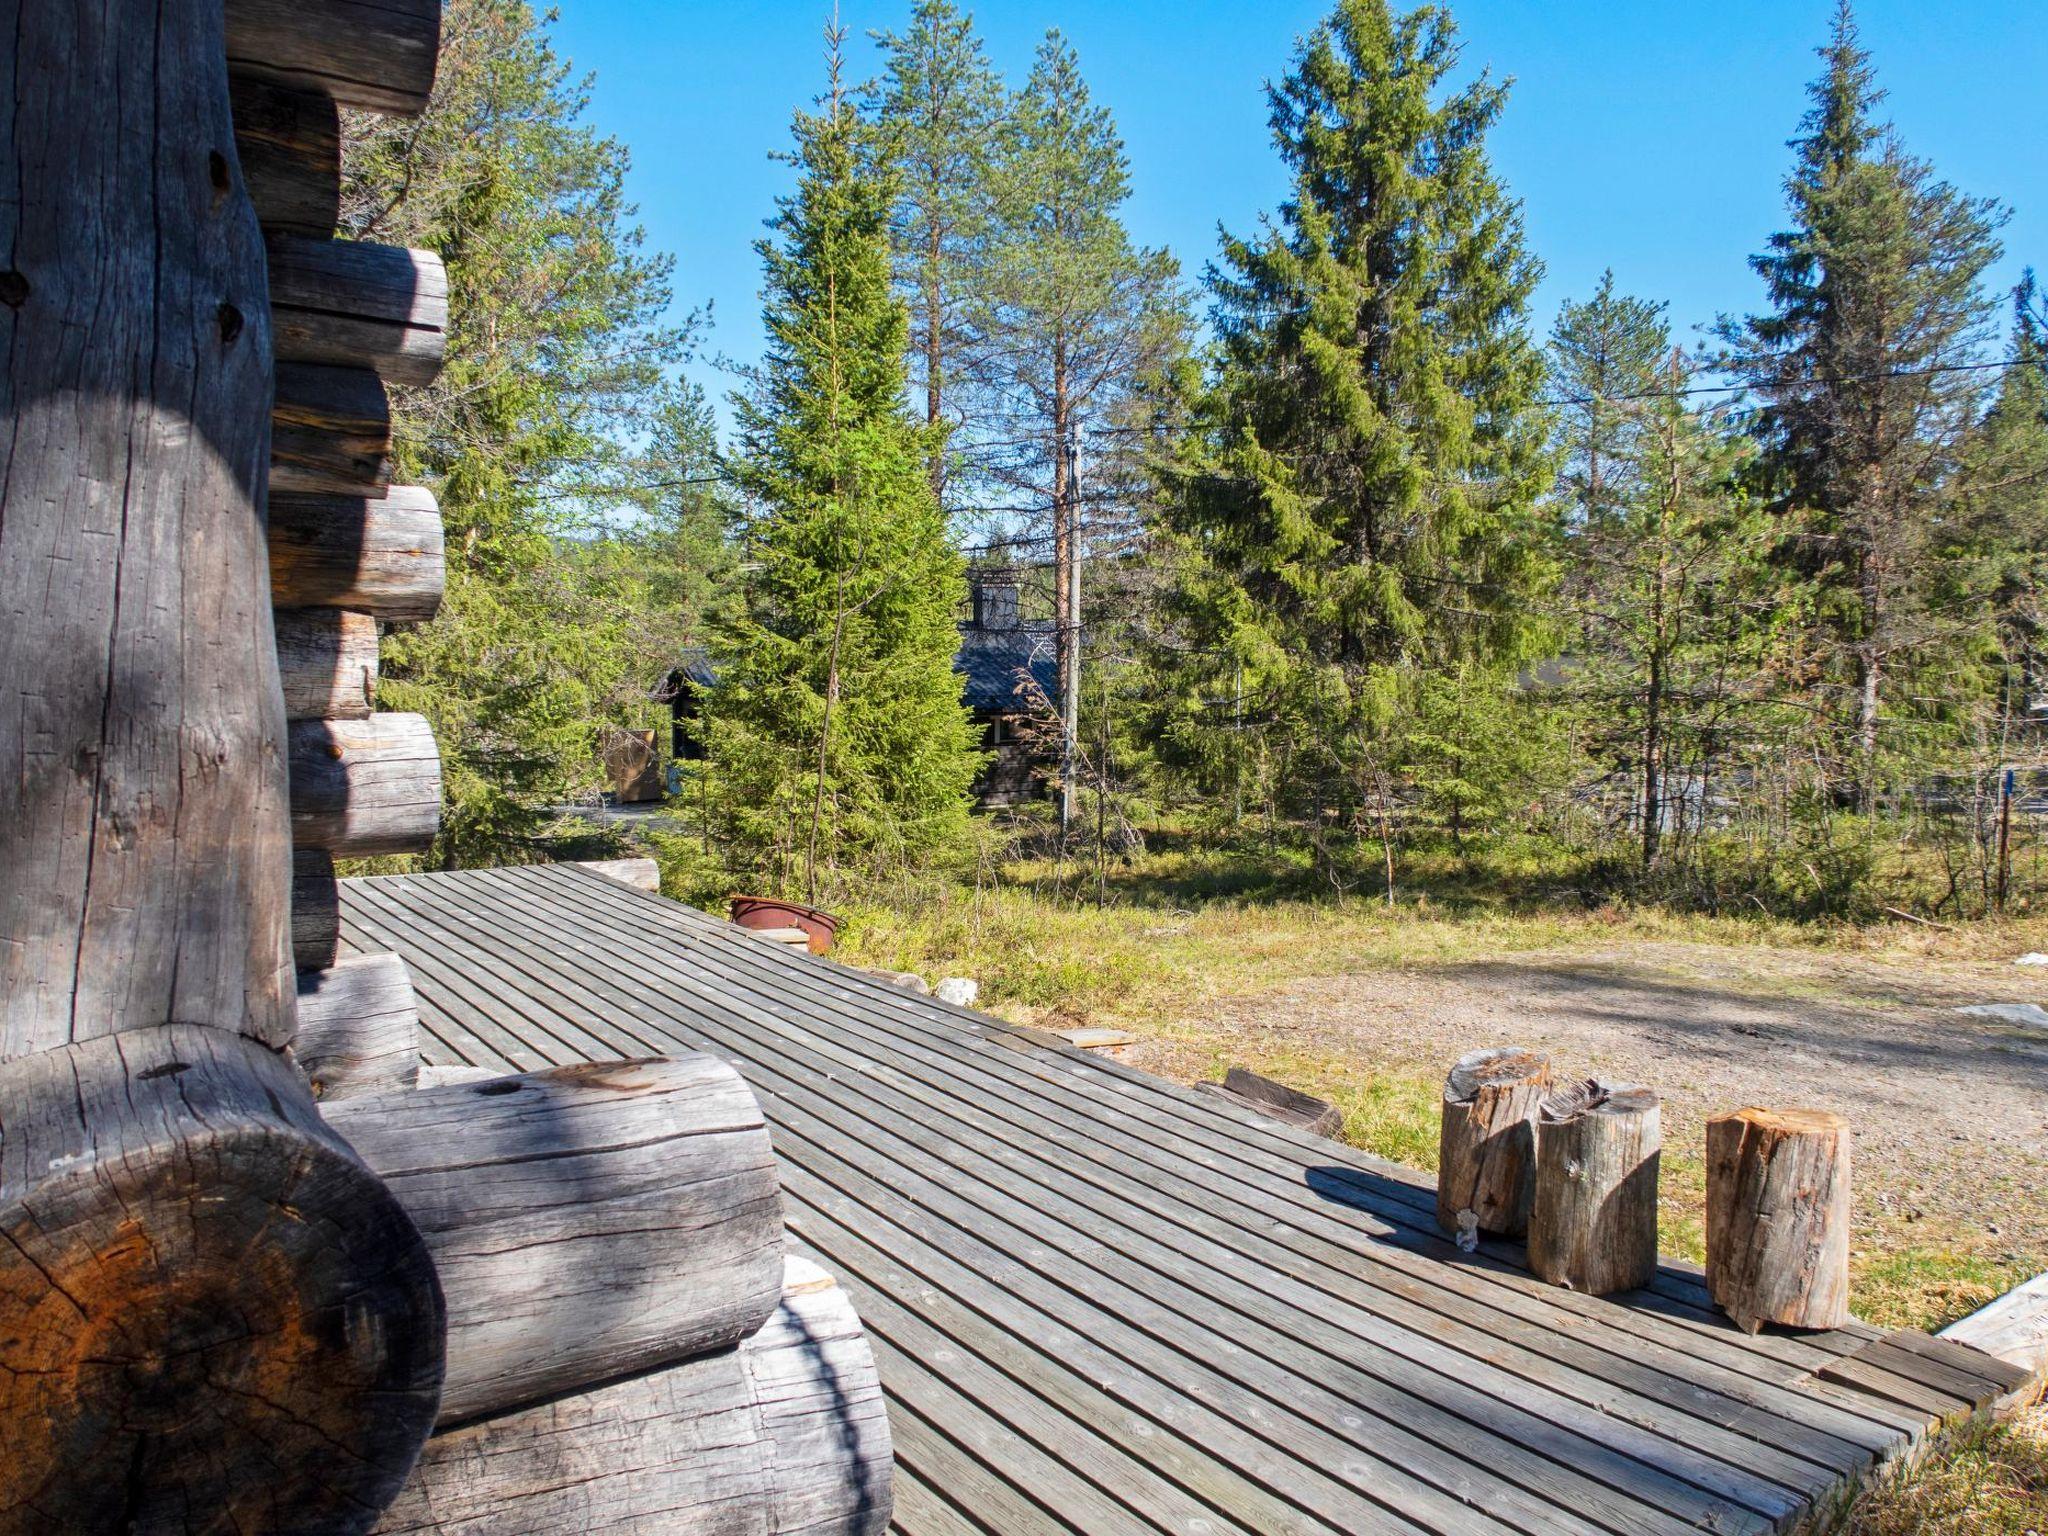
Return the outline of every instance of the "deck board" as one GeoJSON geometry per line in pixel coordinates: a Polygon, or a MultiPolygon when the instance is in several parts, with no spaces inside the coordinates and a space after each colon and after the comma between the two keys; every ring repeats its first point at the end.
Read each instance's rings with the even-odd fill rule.
{"type": "Polygon", "coordinates": [[[413,968],[428,1061],[511,1069],[702,1048],[734,1062],[761,1098],[779,1151],[791,1237],[841,1277],[871,1327],[900,1449],[897,1530],[911,1536],[1053,1531],[1563,1533],[1585,1536],[1791,1529],[1871,1464],[1907,1450],[1934,1418],[1997,1395],[1966,1354],[1905,1347],[1861,1326],[1822,1336],[1742,1335],[1709,1309],[1697,1271],[1668,1265],[1646,1291],[1602,1301],[1542,1286],[1508,1244],[1463,1256],[1437,1232],[1428,1179],[1164,1082],[809,957],[584,870],[556,867],[343,881],[343,944],[353,951],[397,950],[413,968]]]}

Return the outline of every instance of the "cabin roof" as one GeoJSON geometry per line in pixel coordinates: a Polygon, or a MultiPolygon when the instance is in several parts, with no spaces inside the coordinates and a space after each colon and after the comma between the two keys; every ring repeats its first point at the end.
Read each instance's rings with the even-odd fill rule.
{"type": "Polygon", "coordinates": [[[1053,624],[1040,621],[1024,621],[1010,628],[986,628],[973,624],[961,625],[961,641],[954,668],[963,675],[963,701],[972,712],[993,714],[1027,712],[1035,702],[1052,698],[1057,688],[1053,624]]]}
{"type": "Polygon", "coordinates": [[[584,870],[555,866],[343,881],[343,937],[352,950],[400,952],[415,980],[427,1061],[521,1069],[703,1049],[733,1062],[754,1088],[773,1127],[792,1242],[838,1275],[857,1301],[882,1372],[898,1459],[895,1530],[914,1536],[982,1531],[1185,1532],[1765,1532],[1794,1525],[1865,1469],[2005,1388],[1988,1358],[1917,1334],[1886,1337],[1861,1324],[1823,1335],[1746,1337],[1710,1310],[1697,1271],[1670,1264],[1647,1290],[1608,1301],[1539,1284],[1508,1245],[1465,1256],[1438,1234],[1429,1179],[990,1018],[916,996],[584,870]]]}

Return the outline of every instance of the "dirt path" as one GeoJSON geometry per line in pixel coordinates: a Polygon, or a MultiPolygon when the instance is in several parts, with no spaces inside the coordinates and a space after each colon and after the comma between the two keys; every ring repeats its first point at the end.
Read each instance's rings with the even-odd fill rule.
{"type": "MultiPolygon", "coordinates": [[[[1463,1048],[1511,1042],[1549,1049],[1560,1072],[1653,1084],[1666,1096],[1666,1145],[1675,1151],[1699,1147],[1706,1114],[1751,1103],[1823,1105],[1846,1113],[1854,1125],[1859,1217],[1882,1247],[1951,1246],[1990,1264],[2048,1269],[2048,1027],[2028,1028],[1959,1014],[1963,1003],[2048,1002],[2048,970],[1978,962],[1885,962],[1854,955],[1672,943],[1637,943],[1625,947],[1534,952],[1496,961],[1406,970],[1381,969],[1306,981],[1230,1001],[1205,1021],[1204,1034],[1254,1040],[1281,1053],[1334,1055],[1384,1071],[1435,1078],[1463,1048]]],[[[1191,1045],[1148,1042],[1134,1049],[1134,1064],[1179,1077],[1200,1072],[1191,1045]]]]}

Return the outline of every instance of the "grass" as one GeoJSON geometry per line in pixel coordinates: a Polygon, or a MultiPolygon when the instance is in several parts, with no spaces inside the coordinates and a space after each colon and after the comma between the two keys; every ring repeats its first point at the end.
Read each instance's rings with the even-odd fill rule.
{"type": "MultiPolygon", "coordinates": [[[[1440,1063],[1406,1073],[1215,1021],[1220,1002],[1277,993],[1304,980],[1385,969],[1411,972],[1539,950],[1676,942],[1864,956],[1879,960],[1973,959],[2048,946],[2048,918],[1974,924],[1948,933],[1905,924],[1872,927],[1682,913],[1585,901],[1546,888],[1513,862],[1452,875],[1449,860],[1392,908],[1378,897],[1320,889],[1304,863],[1287,857],[1191,846],[1166,848],[1115,869],[1100,909],[1091,891],[1056,897],[1048,864],[1016,861],[976,886],[931,882],[848,908],[841,953],[854,963],[980,980],[983,1007],[1016,1021],[1059,1027],[1107,1024],[1170,1044],[1184,1069],[1212,1077],[1239,1063],[1328,1099],[1345,1113],[1345,1141],[1424,1171],[1435,1169],[1440,1063]]],[[[1880,1212],[1860,1227],[1852,1277],[1858,1313],[1880,1326],[1939,1327],[1993,1298],[2034,1272],[2024,1258],[2003,1254],[1981,1234],[1880,1212]]],[[[1704,1162],[1696,1153],[1672,1146],[1662,1160],[1662,1250],[1673,1257],[1703,1261],[1704,1162]]],[[[1822,997],[1825,988],[1802,978],[1760,978],[1762,987],[1822,997]]]]}
{"type": "Polygon", "coordinates": [[[1875,1483],[1858,1498],[1844,1521],[1845,1536],[2048,1536],[2048,1410],[2036,1408],[2003,1425],[1972,1425],[1951,1437],[1935,1456],[1875,1483]]]}

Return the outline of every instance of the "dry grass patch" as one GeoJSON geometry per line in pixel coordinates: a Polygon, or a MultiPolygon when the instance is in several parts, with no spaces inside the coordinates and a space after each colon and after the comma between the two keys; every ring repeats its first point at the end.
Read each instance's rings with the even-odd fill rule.
{"type": "Polygon", "coordinates": [[[1846,1536],[2048,1536],[2048,1409],[2036,1408],[2003,1425],[1976,1425],[1960,1431],[1920,1465],[1877,1482],[1857,1499],[1845,1522],[1846,1536]]]}

